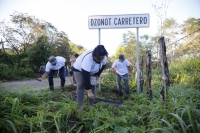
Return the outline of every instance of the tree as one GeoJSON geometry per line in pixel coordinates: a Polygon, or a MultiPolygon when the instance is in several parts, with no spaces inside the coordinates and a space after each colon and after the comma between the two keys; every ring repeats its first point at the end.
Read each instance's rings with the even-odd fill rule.
{"type": "Polygon", "coordinates": [[[199,46],[200,42],[200,18],[196,19],[197,18],[188,18],[181,26],[182,32],[184,36],[183,39],[178,40],[182,43],[180,45],[176,50],[176,52],[178,55],[194,52],[200,49],[200,44],[199,46]]]}
{"type": "Polygon", "coordinates": [[[15,12],[11,15],[11,24],[4,22],[4,21],[0,23],[0,33],[6,43],[6,46],[12,49],[14,53],[15,53],[19,54],[26,51],[33,45],[37,38],[38,37],[42,35],[40,34],[43,34],[45,29],[44,24],[44,22],[37,19],[33,16],[30,16],[25,13],[26,14],[22,13],[15,12]]]}
{"type": "Polygon", "coordinates": [[[162,0],[160,1],[156,1],[156,2],[152,4],[152,6],[155,10],[157,17],[157,28],[158,32],[157,35],[161,37],[162,36],[163,36],[164,31],[163,31],[162,27],[163,29],[163,22],[167,16],[167,12],[169,4],[169,2],[172,0],[162,0]]]}
{"type": "Polygon", "coordinates": [[[38,37],[38,38],[34,46],[32,47],[27,51],[30,63],[30,65],[35,72],[37,72],[39,68],[42,64],[46,64],[46,63],[48,60],[49,56],[51,56],[52,50],[52,48],[48,41],[48,37],[43,35],[44,36],[38,37]]]}
{"type": "Polygon", "coordinates": [[[171,55],[174,55],[174,51],[177,45],[176,46],[176,42],[175,44],[171,44],[176,41],[177,36],[179,33],[178,34],[179,28],[179,26],[177,22],[172,18],[167,18],[163,23],[163,35],[164,35],[166,39],[165,38],[166,43],[168,43],[167,47],[168,53],[172,54],[171,53],[173,54],[171,55]]]}
{"type": "Polygon", "coordinates": [[[116,51],[115,55],[112,57],[112,61],[113,61],[117,59],[118,59],[119,54],[124,54],[125,58],[131,62],[131,64],[135,64],[136,60],[136,41],[135,34],[133,32],[129,31],[127,32],[129,33],[124,33],[123,36],[123,42],[122,44],[124,45],[119,45],[117,50],[116,51]]]}
{"type": "Polygon", "coordinates": [[[167,37],[168,42],[171,43],[175,41],[176,41],[176,35],[178,35],[179,27],[179,26],[175,19],[171,18],[166,18],[164,22],[163,23],[163,32],[166,39],[167,37]]]}

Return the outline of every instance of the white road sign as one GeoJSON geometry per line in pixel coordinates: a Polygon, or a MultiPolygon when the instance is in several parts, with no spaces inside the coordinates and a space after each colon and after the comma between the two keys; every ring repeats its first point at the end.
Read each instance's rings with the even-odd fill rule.
{"type": "Polygon", "coordinates": [[[89,29],[104,29],[121,28],[136,28],[136,27],[140,28],[145,27],[149,27],[150,23],[150,15],[148,14],[127,14],[123,15],[108,15],[90,16],[88,18],[88,25],[89,29]]]}

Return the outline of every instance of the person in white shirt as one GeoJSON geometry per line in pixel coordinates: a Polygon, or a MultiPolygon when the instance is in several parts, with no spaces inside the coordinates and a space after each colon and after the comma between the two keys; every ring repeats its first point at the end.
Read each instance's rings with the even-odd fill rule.
{"type": "Polygon", "coordinates": [[[113,73],[114,72],[116,75],[117,80],[118,92],[119,96],[122,96],[123,95],[121,83],[120,83],[122,78],[123,78],[125,85],[126,88],[125,89],[127,95],[131,94],[130,93],[129,88],[129,83],[128,79],[129,77],[128,73],[130,72],[130,62],[127,60],[125,58],[123,54],[120,54],[119,57],[119,59],[115,60],[113,64],[111,69],[113,73]]]}
{"type": "Polygon", "coordinates": [[[39,81],[42,81],[48,74],[48,78],[50,90],[52,90],[53,92],[54,88],[54,84],[53,79],[55,71],[59,70],[59,73],[61,81],[61,90],[64,87],[65,83],[65,71],[68,71],[66,70],[67,66],[67,61],[64,57],[58,56],[54,57],[56,56],[50,56],[48,61],[46,65],[45,73],[43,74],[41,78],[38,78],[39,81]]]}
{"type": "Polygon", "coordinates": [[[84,98],[84,89],[86,89],[88,94],[89,102],[89,104],[92,106],[94,104],[94,100],[96,92],[95,93],[96,78],[98,78],[102,72],[106,65],[106,62],[108,54],[104,46],[102,45],[97,45],[94,50],[90,50],[83,53],[76,59],[76,63],[75,61],[73,68],[74,67],[73,71],[77,84],[77,89],[76,91],[79,110],[83,110],[84,98]]]}
{"type": "Polygon", "coordinates": [[[73,72],[73,66],[75,62],[79,55],[80,54],[75,54],[70,60],[71,63],[70,72],[71,75],[73,80],[73,83],[76,84],[76,82],[73,72]]]}

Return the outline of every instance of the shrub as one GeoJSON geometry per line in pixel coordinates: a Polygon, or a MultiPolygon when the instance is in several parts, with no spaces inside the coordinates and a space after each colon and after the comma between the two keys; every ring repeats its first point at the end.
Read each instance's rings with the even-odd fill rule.
{"type": "Polygon", "coordinates": [[[0,63],[0,71],[1,69],[0,74],[0,80],[6,80],[10,78],[10,74],[13,73],[11,72],[12,70],[11,68],[10,70],[10,66],[6,64],[2,63],[0,63]]]}
{"type": "Polygon", "coordinates": [[[35,75],[34,71],[30,68],[24,68],[26,69],[21,69],[20,71],[20,75],[24,77],[33,77],[33,75],[35,75]]]}

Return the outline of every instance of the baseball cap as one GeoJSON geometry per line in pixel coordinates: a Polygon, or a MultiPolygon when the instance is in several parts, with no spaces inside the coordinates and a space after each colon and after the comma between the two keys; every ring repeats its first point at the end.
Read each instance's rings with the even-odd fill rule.
{"type": "Polygon", "coordinates": [[[119,57],[120,60],[124,60],[125,58],[123,54],[120,54],[119,57]]]}
{"type": "Polygon", "coordinates": [[[53,65],[55,65],[57,62],[56,58],[54,57],[56,56],[50,56],[49,58],[49,62],[53,65]]]}

